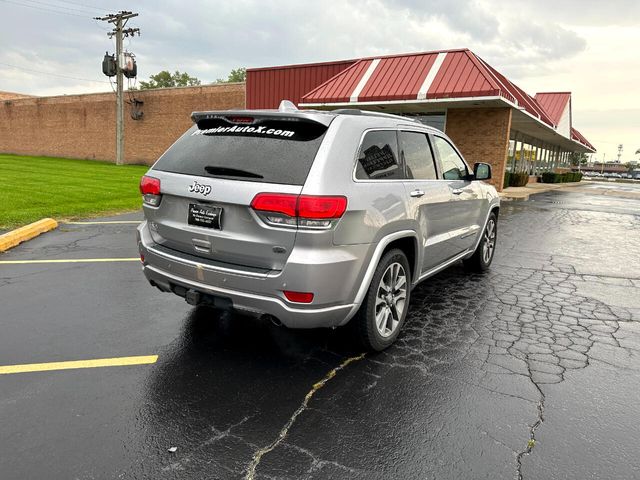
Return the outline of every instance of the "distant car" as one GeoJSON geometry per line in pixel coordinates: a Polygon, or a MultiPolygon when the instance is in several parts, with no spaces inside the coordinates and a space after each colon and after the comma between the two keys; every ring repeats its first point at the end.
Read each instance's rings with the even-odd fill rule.
{"type": "Polygon", "coordinates": [[[194,125],[162,155],[141,180],[145,221],[137,228],[138,244],[144,272],[151,285],[186,298],[189,304],[234,308],[294,328],[335,327],[350,324],[364,348],[379,351],[394,343],[407,315],[412,287],[461,259],[471,271],[487,271],[492,261],[496,245],[499,197],[494,187],[481,181],[491,178],[491,166],[478,162],[472,171],[450,139],[442,132],[405,117],[353,110],[327,112],[298,110],[288,101],[278,110],[221,111],[193,113],[194,125]]]}

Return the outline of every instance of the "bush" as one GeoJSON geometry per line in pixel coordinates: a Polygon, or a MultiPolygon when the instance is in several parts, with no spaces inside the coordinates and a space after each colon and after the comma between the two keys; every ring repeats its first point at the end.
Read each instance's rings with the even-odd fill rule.
{"type": "Polygon", "coordinates": [[[505,172],[503,184],[503,188],[507,188],[508,187],[510,183],[510,179],[511,173],[509,172],[505,172]]]}
{"type": "Polygon", "coordinates": [[[521,187],[527,185],[529,178],[529,177],[528,173],[524,172],[519,172],[517,173],[512,173],[511,172],[509,185],[512,186],[517,187],[521,187]]]}
{"type": "Polygon", "coordinates": [[[564,173],[544,172],[541,177],[543,183],[555,183],[576,182],[580,182],[582,178],[582,172],[568,172],[564,173]]]}

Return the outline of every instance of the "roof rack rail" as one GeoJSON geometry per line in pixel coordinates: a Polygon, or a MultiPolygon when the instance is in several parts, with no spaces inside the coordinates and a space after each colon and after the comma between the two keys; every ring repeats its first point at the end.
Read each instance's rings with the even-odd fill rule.
{"type": "Polygon", "coordinates": [[[337,114],[348,115],[357,115],[376,116],[381,117],[392,118],[401,120],[405,121],[421,123],[417,120],[410,117],[387,113],[382,112],[378,112],[366,110],[344,108],[342,109],[331,110],[330,112],[337,114]]]}

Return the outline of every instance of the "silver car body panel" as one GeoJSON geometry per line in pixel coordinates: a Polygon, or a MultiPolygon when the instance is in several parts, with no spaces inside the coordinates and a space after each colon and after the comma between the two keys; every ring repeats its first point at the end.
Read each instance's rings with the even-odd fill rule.
{"type": "MultiPolygon", "coordinates": [[[[328,127],[303,185],[290,185],[195,176],[150,169],[147,175],[161,179],[163,198],[158,207],[144,206],[146,220],[138,227],[138,245],[144,258],[143,269],[148,279],[162,290],[174,291],[176,286],[230,299],[234,308],[259,314],[272,314],[287,326],[296,328],[331,327],[347,324],[360,307],[379,261],[388,246],[397,239],[410,238],[416,247],[413,286],[459,260],[470,256],[477,247],[491,211],[499,207],[499,198],[494,188],[480,181],[416,180],[358,180],[353,176],[360,143],[366,132],[373,130],[411,130],[448,137],[435,129],[397,117],[373,115],[350,115],[303,111],[289,112],[281,117],[303,116],[308,120],[317,120],[328,127]],[[253,197],[262,191],[308,195],[342,195],[348,198],[347,211],[328,231],[268,226],[249,206],[253,197]],[[224,210],[222,231],[188,225],[186,219],[188,203],[221,206],[224,210]],[[308,304],[289,302],[283,290],[314,292],[314,300],[308,304]],[[193,181],[212,187],[209,195],[187,191],[193,181]],[[416,188],[426,193],[418,199],[410,195],[416,188]]],[[[210,112],[209,115],[223,115],[231,112],[210,112]]],[[[242,111],[231,114],[256,113],[242,111]]]]}

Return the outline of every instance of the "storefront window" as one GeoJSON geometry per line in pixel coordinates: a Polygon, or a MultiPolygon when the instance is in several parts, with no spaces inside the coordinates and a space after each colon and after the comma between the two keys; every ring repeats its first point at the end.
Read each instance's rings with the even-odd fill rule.
{"type": "Polygon", "coordinates": [[[445,132],[446,113],[442,112],[443,113],[436,113],[414,114],[404,114],[404,116],[411,117],[419,121],[424,124],[435,128],[441,131],[445,132]]]}

